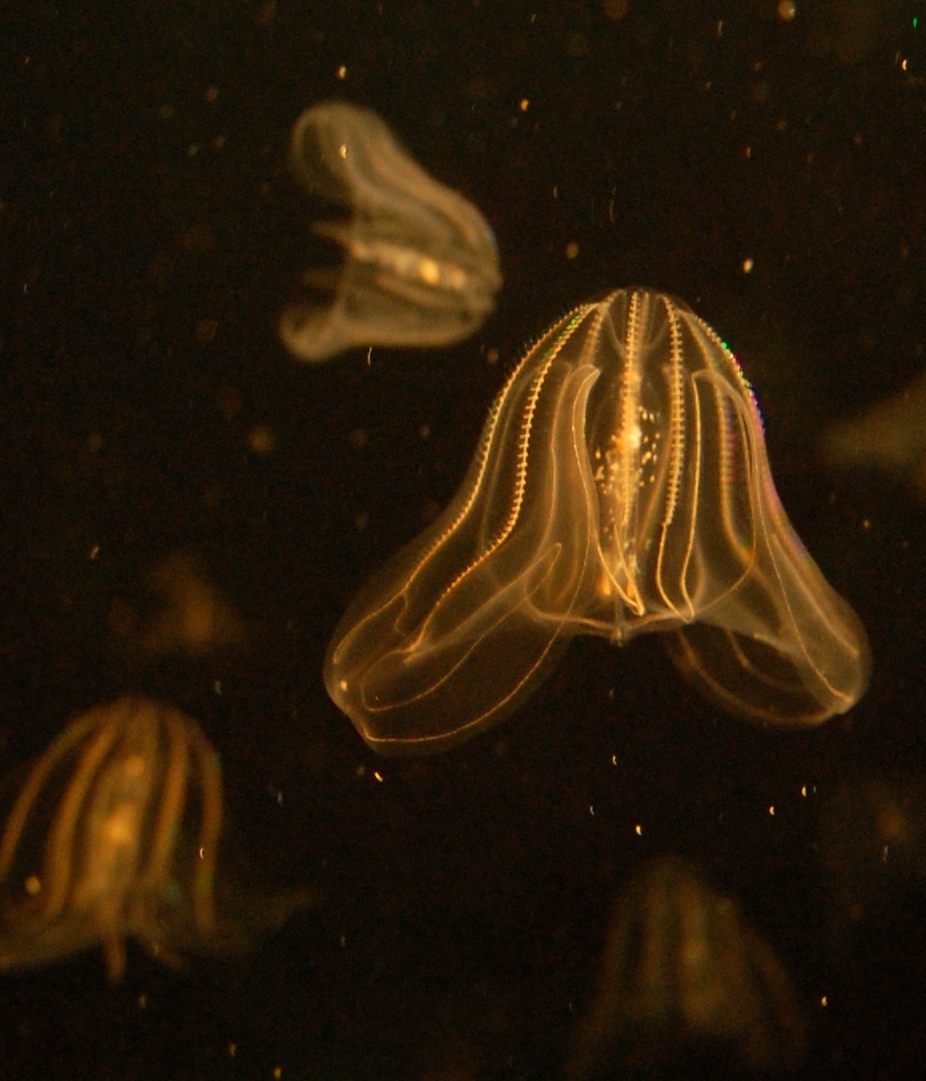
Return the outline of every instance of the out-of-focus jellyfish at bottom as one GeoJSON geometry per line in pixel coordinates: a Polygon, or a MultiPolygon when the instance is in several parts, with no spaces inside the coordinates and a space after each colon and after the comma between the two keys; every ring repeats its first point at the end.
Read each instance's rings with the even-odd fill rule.
{"type": "Polygon", "coordinates": [[[126,939],[135,938],[151,956],[172,963],[184,954],[235,949],[243,945],[239,926],[216,912],[217,853],[223,825],[223,789],[219,757],[196,723],[173,707],[139,697],[126,697],[79,715],[30,767],[14,796],[0,836],[0,970],[47,963],[101,943],[110,979],[120,980],[126,964],[126,939]]]}
{"type": "Polygon", "coordinates": [[[589,1011],[579,1027],[568,1075],[571,1081],[589,1081],[625,1075],[629,1071],[677,1067],[720,1068],[724,1077],[745,1070],[772,1072],[796,1069],[804,1055],[804,1024],[789,979],[770,947],[744,923],[738,905],[708,884],[695,867],[677,856],[662,856],[649,861],[621,892],[612,916],[598,985],[589,1011]]]}

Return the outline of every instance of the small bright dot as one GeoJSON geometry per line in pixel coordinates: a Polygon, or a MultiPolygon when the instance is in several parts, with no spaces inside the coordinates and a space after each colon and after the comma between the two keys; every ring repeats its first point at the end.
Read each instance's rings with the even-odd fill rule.
{"type": "Polygon", "coordinates": [[[746,258],[742,264],[742,269],[744,273],[750,273],[754,266],[754,260],[751,258],[746,258]]]}
{"type": "Polygon", "coordinates": [[[793,20],[797,12],[797,6],[794,0],[780,0],[777,9],[778,16],[783,22],[788,22],[793,20]]]}
{"type": "Polygon", "coordinates": [[[774,817],[776,812],[775,807],[774,805],[770,805],[768,809],[769,815],[774,817]]]}
{"type": "Polygon", "coordinates": [[[340,80],[346,79],[347,73],[347,69],[346,65],[340,65],[337,69],[336,73],[336,77],[340,80]]]}
{"type": "Polygon", "coordinates": [[[418,268],[421,280],[427,285],[434,286],[440,282],[441,272],[440,265],[433,259],[423,256],[420,260],[418,268]]]}
{"type": "Polygon", "coordinates": [[[338,156],[343,160],[347,158],[348,154],[348,149],[346,144],[340,144],[337,150],[338,156]]]}
{"type": "Polygon", "coordinates": [[[822,995],[820,1000],[820,1004],[824,1008],[828,1006],[828,996],[822,995]]]}
{"type": "Polygon", "coordinates": [[[103,824],[103,835],[108,843],[119,846],[126,846],[133,843],[135,836],[130,823],[124,817],[124,805],[118,807],[103,824]],[[122,810],[123,817],[119,817],[122,810]]]}
{"type": "Polygon", "coordinates": [[[805,798],[807,797],[807,786],[802,784],[801,789],[801,795],[804,799],[805,798]]]}
{"type": "Polygon", "coordinates": [[[573,241],[567,244],[565,249],[566,259],[573,260],[579,255],[579,246],[577,242],[573,241]]]}
{"type": "Polygon", "coordinates": [[[618,763],[617,760],[617,755],[613,753],[610,760],[612,765],[616,767],[618,763]]]}
{"type": "Polygon", "coordinates": [[[384,779],[382,775],[381,775],[379,771],[373,771],[373,777],[377,782],[382,783],[384,779]]]}
{"type": "Polygon", "coordinates": [[[40,892],[42,887],[40,878],[35,875],[29,875],[25,881],[25,892],[31,896],[34,896],[40,892]]]}
{"type": "Polygon", "coordinates": [[[641,824],[637,824],[634,828],[635,832],[638,837],[642,837],[643,833],[643,828],[641,824]]]}
{"type": "Polygon", "coordinates": [[[527,112],[530,106],[529,99],[523,98],[519,103],[519,108],[521,112],[527,112]]]}
{"type": "Polygon", "coordinates": [[[91,548],[88,554],[88,558],[91,560],[95,560],[98,556],[101,549],[99,544],[94,544],[91,548]]]}
{"type": "Polygon", "coordinates": [[[348,681],[342,678],[339,682],[339,688],[342,692],[346,692],[348,688],[348,681]]]}
{"type": "Polygon", "coordinates": [[[862,522],[862,526],[863,530],[867,531],[871,529],[871,524],[870,520],[866,518],[862,522]]]}
{"type": "Polygon", "coordinates": [[[594,806],[590,804],[589,807],[589,814],[592,816],[596,815],[595,814],[594,806]]]}
{"type": "Polygon", "coordinates": [[[274,1081],[280,1081],[283,1075],[283,1070],[281,1066],[276,1066],[273,1071],[272,1076],[274,1079],[274,1081]]]}

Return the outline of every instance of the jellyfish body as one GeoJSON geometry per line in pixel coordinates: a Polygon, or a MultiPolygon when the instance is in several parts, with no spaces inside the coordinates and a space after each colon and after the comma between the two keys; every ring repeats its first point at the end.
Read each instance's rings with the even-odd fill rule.
{"type": "Polygon", "coordinates": [[[620,644],[643,632],[666,631],[672,657],[700,688],[732,713],[774,723],[814,723],[849,709],[864,691],[870,666],[864,630],[848,604],[831,588],[798,538],[779,501],[770,473],[758,407],[738,363],[716,333],[682,302],[649,289],[621,289],[574,309],[546,331],[521,360],[492,406],[468,475],[445,512],[360,593],[335,630],[324,667],[327,691],[374,749],[395,753],[427,753],[464,740],[512,711],[536,688],[574,635],[595,633],[620,644]]]}
{"type": "Polygon", "coordinates": [[[110,979],[119,980],[125,968],[125,939],[136,938],[152,955],[169,961],[177,953],[211,948],[221,941],[215,910],[215,870],[223,813],[221,771],[216,753],[195,723],[174,708],[142,698],[127,697],[79,715],[31,767],[9,811],[0,840],[0,969],[46,963],[101,942],[110,979]]]}
{"type": "Polygon", "coordinates": [[[317,223],[314,231],[342,247],[345,261],[338,270],[310,268],[302,279],[308,291],[285,309],[280,322],[281,341],[301,360],[319,361],[356,346],[426,347],[454,343],[474,333],[492,310],[501,279],[494,234],[477,209],[458,193],[439,183],[416,164],[375,112],[345,103],[325,102],[306,110],[295,123],[291,139],[292,171],[310,193],[346,212],[345,221],[317,223]]]}
{"type": "Polygon", "coordinates": [[[622,1064],[649,1069],[685,1064],[725,1062],[731,1068],[723,1076],[738,1076],[742,1068],[763,1071],[790,1070],[799,1064],[804,1054],[805,1026],[790,980],[769,945],[744,922],[737,903],[717,892],[693,865],[671,854],[650,860],[627,884],[615,903],[597,987],[591,1005],[577,1032],[575,1049],[568,1076],[573,1081],[612,1077],[622,1064]]]}

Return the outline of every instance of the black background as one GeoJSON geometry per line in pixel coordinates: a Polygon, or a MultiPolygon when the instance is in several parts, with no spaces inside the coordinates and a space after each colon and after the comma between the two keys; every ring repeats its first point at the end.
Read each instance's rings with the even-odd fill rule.
{"type": "Polygon", "coordinates": [[[244,958],[194,960],[178,974],[131,948],[125,982],[110,987],[98,952],[0,978],[0,1078],[104,1078],[558,1078],[593,988],[610,908],[626,876],[656,852],[684,852],[737,901],[792,974],[809,1026],[806,1076],[917,1074],[924,1056],[922,891],[926,882],[923,505],[904,477],[833,470],[819,452],[826,424],[902,387],[924,366],[926,104],[923,12],[908,1],[800,0],[790,22],[769,2],[390,2],[56,4],[19,0],[0,14],[0,307],[2,563],[0,756],[9,770],[41,750],[75,713],[130,690],[170,700],[196,718],[222,754],[229,807],[226,861],[260,895],[312,885],[318,900],[244,958]],[[774,734],[724,717],[683,683],[652,636],[620,649],[580,638],[552,677],[514,718],[457,751],[422,761],[377,760],[327,698],[319,678],[326,641],[355,590],[455,492],[492,396],[524,345],[569,307],[614,286],[642,283],[681,295],[732,344],[760,398],[777,487],[802,540],[868,627],[875,665],[869,694],[851,714],[816,730],[774,734]],[[276,320],[309,253],[310,210],[284,165],[289,127],[305,106],[335,96],[376,108],[425,168],[475,201],[496,230],[505,278],[497,313],[474,339],[446,351],[353,353],[316,368],[292,362],[276,339],[276,320]],[[144,662],[121,642],[118,612],[135,611],[152,567],[178,549],[197,557],[250,631],[242,649],[144,662]],[[271,454],[255,453],[251,433],[261,425],[274,435],[271,454]],[[870,809],[885,790],[892,814],[870,809]]]}

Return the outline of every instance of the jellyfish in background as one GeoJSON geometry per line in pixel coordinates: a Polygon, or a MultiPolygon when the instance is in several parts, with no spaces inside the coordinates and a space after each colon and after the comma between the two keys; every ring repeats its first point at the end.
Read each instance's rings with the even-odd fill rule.
{"type": "Polygon", "coordinates": [[[494,234],[479,212],[466,199],[429,176],[409,156],[383,121],[372,111],[342,102],[326,102],[310,108],[298,118],[291,135],[291,168],[309,193],[344,211],[348,220],[316,223],[314,233],[343,247],[344,265],[337,270],[311,268],[302,277],[308,292],[285,308],[280,321],[280,336],[287,349],[300,360],[319,361],[356,346],[429,347],[454,343],[476,332],[491,311],[501,280],[494,234]]]}
{"type": "Polygon", "coordinates": [[[750,719],[781,724],[814,724],[852,707],[867,686],[869,658],[865,632],[849,605],[832,589],[798,538],[777,496],[768,463],[761,420],[752,392],[734,356],[714,331],[681,301],[646,288],[618,289],[563,316],[528,351],[492,405],[469,472],[446,511],[359,594],[336,629],[324,664],[327,691],[371,747],[384,753],[431,753],[467,739],[516,709],[548,674],[573,636],[594,633],[620,645],[641,632],[663,631],[677,666],[724,709],[750,719]]]}
{"type": "Polygon", "coordinates": [[[111,605],[108,622],[114,634],[116,649],[141,661],[159,660],[168,657],[205,658],[240,648],[247,640],[250,631],[232,603],[214,581],[201,559],[189,551],[177,550],[155,564],[135,596],[118,596],[111,605]]]}
{"type": "Polygon", "coordinates": [[[14,800],[0,836],[0,968],[16,968],[46,963],[101,942],[110,979],[119,980],[125,968],[125,939],[136,938],[153,957],[168,961],[185,952],[227,947],[217,920],[215,901],[216,860],[223,819],[223,793],[219,758],[197,725],[173,707],[141,698],[126,697],[78,716],[31,767],[14,800]]]}
{"type": "Polygon", "coordinates": [[[722,1063],[730,1067],[722,1076],[738,1076],[741,1068],[762,1071],[790,1070],[799,1065],[804,1055],[805,1027],[790,981],[770,947],[745,924],[736,902],[717,892],[689,862],[672,855],[651,859],[621,892],[612,915],[599,980],[589,1012],[577,1030],[575,1050],[568,1073],[569,1081],[589,1081],[613,1077],[620,1066],[653,1069],[682,1064],[688,1066],[722,1063]]]}
{"type": "Polygon", "coordinates": [[[822,446],[824,456],[829,464],[846,469],[868,468],[885,472],[908,481],[921,502],[926,502],[926,372],[922,372],[908,385],[886,399],[875,404],[856,416],[834,422],[825,433],[822,446]]]}
{"type": "Polygon", "coordinates": [[[882,932],[902,919],[915,921],[926,883],[926,775],[921,771],[895,761],[880,771],[869,766],[852,768],[822,791],[817,843],[828,893],[828,922],[832,946],[838,953],[861,931],[866,935],[873,926],[882,932]]]}

